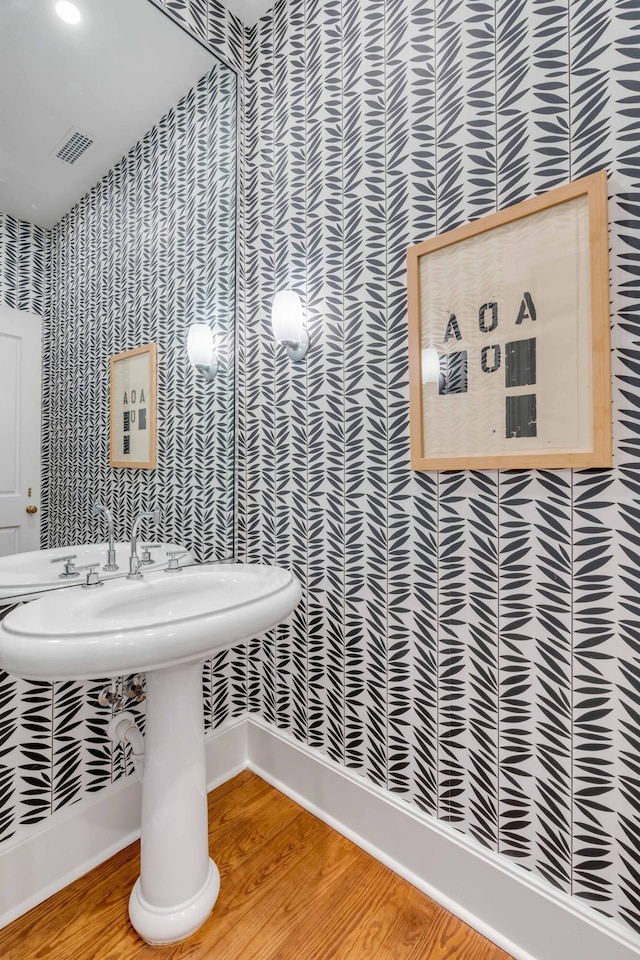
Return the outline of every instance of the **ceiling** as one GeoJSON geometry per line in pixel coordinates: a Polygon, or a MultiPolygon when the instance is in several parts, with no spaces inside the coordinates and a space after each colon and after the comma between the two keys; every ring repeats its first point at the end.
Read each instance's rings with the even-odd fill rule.
{"type": "MultiPolygon", "coordinates": [[[[47,228],[55,224],[130,150],[213,66],[216,58],[147,0],[73,0],[83,15],[79,26],[66,25],[55,13],[55,0],[0,0],[0,211],[47,228]],[[68,164],[54,155],[74,129],[96,141],[74,164],[68,164]]],[[[265,6],[255,0],[233,0],[236,7],[265,6]]]]}

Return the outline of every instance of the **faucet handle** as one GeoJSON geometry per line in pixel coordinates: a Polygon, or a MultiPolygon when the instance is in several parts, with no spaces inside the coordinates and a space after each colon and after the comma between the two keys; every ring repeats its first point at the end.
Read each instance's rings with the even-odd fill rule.
{"type": "Polygon", "coordinates": [[[161,548],[161,544],[155,544],[142,544],[141,548],[143,552],[140,562],[142,564],[151,564],[156,562],[151,556],[151,550],[157,550],[161,548]]]}
{"type": "Polygon", "coordinates": [[[64,563],[65,565],[63,572],[58,577],[64,579],[73,578],[80,575],[79,574],[73,562],[76,559],[77,555],[69,555],[56,558],[50,560],[51,564],[64,563]]]}
{"type": "Polygon", "coordinates": [[[187,556],[188,551],[176,550],[178,551],[167,551],[167,555],[169,558],[169,562],[164,572],[170,572],[182,569],[179,563],[179,559],[182,557],[187,556]]]}
{"type": "Polygon", "coordinates": [[[86,581],[82,586],[84,588],[94,588],[104,585],[97,570],[100,566],[100,562],[83,565],[77,568],[78,571],[83,570],[88,570],[86,581]]]}

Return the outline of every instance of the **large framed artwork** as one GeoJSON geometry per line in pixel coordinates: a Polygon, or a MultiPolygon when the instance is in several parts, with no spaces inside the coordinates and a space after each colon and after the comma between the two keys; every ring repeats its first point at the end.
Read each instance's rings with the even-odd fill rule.
{"type": "Polygon", "coordinates": [[[110,466],[152,469],[156,467],[156,403],[157,345],[152,343],[110,357],[110,466]]]}
{"type": "Polygon", "coordinates": [[[411,444],[411,467],[416,470],[600,467],[611,466],[611,412],[607,181],[605,170],[409,248],[408,252],[411,444]]]}

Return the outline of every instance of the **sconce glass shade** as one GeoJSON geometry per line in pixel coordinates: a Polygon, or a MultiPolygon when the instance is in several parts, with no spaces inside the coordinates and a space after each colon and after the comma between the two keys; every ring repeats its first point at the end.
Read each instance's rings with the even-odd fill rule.
{"type": "Polygon", "coordinates": [[[216,374],[218,365],[214,349],[214,343],[212,329],[206,324],[200,323],[189,326],[187,341],[187,351],[190,363],[208,380],[213,380],[216,374]]]}
{"type": "Polygon", "coordinates": [[[272,327],[275,340],[285,345],[291,359],[298,360],[303,358],[306,353],[308,342],[308,336],[304,324],[302,305],[299,295],[291,290],[284,290],[276,293],[272,307],[272,327]]]}
{"type": "Polygon", "coordinates": [[[422,349],[421,358],[422,383],[439,383],[440,375],[440,359],[437,351],[435,347],[431,346],[426,348],[422,349]]]}
{"type": "Polygon", "coordinates": [[[213,336],[211,328],[206,324],[200,323],[191,325],[188,330],[187,347],[189,359],[192,365],[208,365],[211,361],[213,354],[213,336]]]}
{"type": "Polygon", "coordinates": [[[299,295],[291,290],[283,290],[275,294],[272,309],[272,326],[275,339],[279,342],[287,341],[292,342],[298,342],[303,323],[302,307],[299,295]]]}

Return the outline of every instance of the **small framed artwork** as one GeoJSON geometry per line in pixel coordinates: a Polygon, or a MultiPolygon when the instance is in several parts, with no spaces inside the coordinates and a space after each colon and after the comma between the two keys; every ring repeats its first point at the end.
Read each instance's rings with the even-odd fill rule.
{"type": "Polygon", "coordinates": [[[416,470],[606,467],[612,464],[607,186],[606,171],[602,171],[419,244],[408,250],[411,447],[411,467],[416,470]]]}
{"type": "Polygon", "coordinates": [[[152,343],[110,357],[110,466],[151,469],[156,468],[156,403],[157,345],[152,343]]]}

